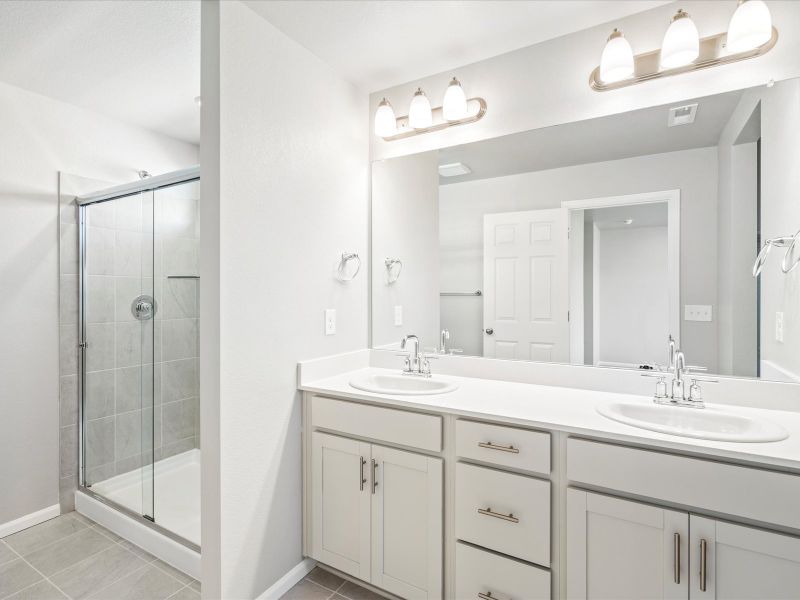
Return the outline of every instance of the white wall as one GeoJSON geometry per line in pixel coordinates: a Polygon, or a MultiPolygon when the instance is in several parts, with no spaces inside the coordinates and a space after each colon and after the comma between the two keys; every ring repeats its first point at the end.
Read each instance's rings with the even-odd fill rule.
{"type": "Polygon", "coordinates": [[[616,21],[505,54],[370,94],[370,115],[374,113],[380,99],[385,96],[396,106],[406,106],[418,85],[427,91],[434,105],[439,105],[450,77],[457,75],[469,96],[481,96],[488,101],[488,112],[480,122],[435,133],[389,142],[371,135],[371,155],[373,160],[466,143],[531,129],[596,117],[759,85],[772,78],[777,81],[800,75],[800,3],[789,0],[771,0],[768,4],[780,36],[777,44],[768,54],[753,60],[663,79],[610,92],[593,92],[588,85],[589,74],[597,66],[606,40],[613,27],[620,27],[636,53],[657,50],[661,45],[666,26],[678,8],[686,8],[697,25],[701,37],[726,31],[730,17],[735,9],[734,1],[700,0],[687,3],[675,2],[616,21]]]}
{"type": "Polygon", "coordinates": [[[396,347],[405,334],[416,334],[424,348],[438,346],[439,324],[439,266],[438,153],[434,151],[372,164],[372,256],[376,258],[372,262],[372,342],[374,347],[396,347]],[[401,259],[403,267],[396,282],[389,284],[384,259],[388,257],[401,259]],[[397,306],[402,307],[403,325],[395,325],[394,311],[397,306]]]}
{"type": "Polygon", "coordinates": [[[366,98],[317,58],[256,14],[258,3],[203,2],[203,74],[219,78],[219,87],[204,84],[204,116],[214,117],[218,101],[220,139],[209,122],[203,128],[203,168],[219,163],[219,213],[217,221],[208,222],[214,208],[205,205],[203,217],[204,257],[217,251],[219,264],[202,264],[203,281],[219,282],[219,311],[202,309],[203,330],[202,367],[219,371],[219,389],[215,391],[216,373],[201,374],[203,418],[220,424],[217,432],[207,432],[212,423],[203,423],[203,453],[220,453],[220,465],[205,465],[203,507],[204,597],[255,598],[301,560],[302,521],[300,396],[296,389],[297,361],[362,348],[367,344],[367,268],[350,284],[335,281],[333,267],[344,250],[367,256],[368,143],[366,98]],[[324,336],[324,309],[337,309],[337,335],[324,336]],[[208,550],[220,559],[215,563],[204,559],[208,543],[219,545],[208,550]]]}
{"type": "MultiPolygon", "coordinates": [[[[449,282],[464,289],[479,289],[482,284],[482,214],[558,207],[564,201],[674,189],[681,189],[681,304],[716,304],[716,277],[717,247],[716,243],[717,147],[706,148],[625,159],[440,186],[440,228],[449,228],[460,233],[463,249],[472,248],[471,268],[463,266],[457,272],[465,274],[462,282],[449,282]]],[[[692,364],[706,365],[713,373],[717,364],[717,340],[716,321],[705,323],[681,321],[681,342],[692,364]]],[[[451,265],[443,254],[441,268],[443,275],[451,269],[451,265]]],[[[462,326],[474,328],[475,323],[462,326]]]]}
{"type": "Polygon", "coordinates": [[[0,345],[0,401],[3,417],[0,421],[0,455],[14,458],[0,461],[0,489],[15,491],[1,494],[0,524],[59,502],[59,423],[76,417],[68,413],[59,417],[58,234],[58,171],[106,181],[123,182],[137,179],[137,170],[146,169],[155,175],[197,163],[197,147],[2,83],[0,83],[0,125],[3,158],[0,162],[0,287],[4,295],[3,310],[0,314],[0,330],[6,343],[0,345]]]}
{"type": "Polygon", "coordinates": [[[598,351],[592,355],[599,364],[625,364],[633,366],[645,363],[663,363],[665,341],[669,334],[669,304],[665,286],[668,274],[668,255],[667,226],[606,229],[594,229],[594,246],[593,259],[594,263],[593,299],[595,336],[593,342],[598,351]]]}

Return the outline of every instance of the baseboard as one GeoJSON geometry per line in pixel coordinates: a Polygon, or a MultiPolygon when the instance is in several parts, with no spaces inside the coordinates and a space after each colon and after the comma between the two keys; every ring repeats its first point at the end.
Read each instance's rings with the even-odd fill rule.
{"type": "Polygon", "coordinates": [[[310,558],[305,558],[299,564],[294,567],[264,592],[258,596],[256,600],[278,600],[296,584],[304,578],[307,574],[311,572],[316,565],[316,561],[310,558]]]}
{"type": "Polygon", "coordinates": [[[0,538],[2,538],[59,516],[61,513],[59,503],[45,508],[0,525],[0,538]]]}

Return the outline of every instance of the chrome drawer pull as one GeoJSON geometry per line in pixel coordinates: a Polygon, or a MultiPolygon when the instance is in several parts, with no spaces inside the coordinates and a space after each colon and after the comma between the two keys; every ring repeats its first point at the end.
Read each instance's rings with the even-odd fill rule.
{"type": "Polygon", "coordinates": [[[508,521],[514,523],[519,523],[519,519],[511,513],[507,515],[502,513],[493,512],[489,506],[485,509],[480,508],[476,510],[480,514],[508,521]]]}
{"type": "MultiPolygon", "coordinates": [[[[497,597],[492,595],[491,591],[487,591],[486,593],[478,593],[478,598],[479,598],[483,600],[498,600],[498,598],[497,597]]],[[[513,600],[510,598],[506,599],[509,600],[513,600]]]]}
{"type": "Polygon", "coordinates": [[[707,591],[707,541],[704,539],[700,539],[700,580],[699,584],[700,590],[704,592],[707,591]]]}
{"type": "Polygon", "coordinates": [[[680,584],[680,570],[681,564],[680,541],[680,533],[676,532],[673,537],[674,551],[674,567],[673,578],[675,584],[680,584]]]}
{"type": "Polygon", "coordinates": [[[479,447],[488,449],[495,450],[517,454],[519,453],[519,449],[514,447],[513,445],[505,446],[493,444],[494,443],[490,442],[479,442],[478,445],[479,447]]]}

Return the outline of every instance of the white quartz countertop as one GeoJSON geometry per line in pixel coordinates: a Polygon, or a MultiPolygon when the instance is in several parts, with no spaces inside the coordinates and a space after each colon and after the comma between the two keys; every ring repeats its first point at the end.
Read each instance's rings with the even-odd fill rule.
{"type": "Polygon", "coordinates": [[[458,383],[459,388],[450,393],[431,395],[399,396],[370,393],[355,389],[349,383],[354,376],[367,372],[396,375],[398,370],[370,368],[344,373],[301,385],[300,389],[320,394],[403,408],[437,412],[493,421],[498,421],[622,442],[743,461],[785,470],[800,472],[800,413],[707,403],[705,410],[725,412],[778,423],[791,433],[786,440],[766,443],[728,442],[705,440],[654,432],[623,424],[604,417],[595,410],[598,405],[610,402],[653,403],[649,397],[589,390],[436,374],[433,378],[458,383]]]}

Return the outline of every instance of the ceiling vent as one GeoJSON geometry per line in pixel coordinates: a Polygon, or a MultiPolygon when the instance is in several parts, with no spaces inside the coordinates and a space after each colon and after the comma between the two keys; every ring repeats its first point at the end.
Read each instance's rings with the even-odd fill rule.
{"type": "Polygon", "coordinates": [[[443,177],[453,177],[468,174],[472,172],[468,166],[460,162],[446,164],[438,166],[439,175],[443,177]]]}
{"type": "Polygon", "coordinates": [[[668,127],[690,124],[694,122],[695,120],[698,104],[693,104],[670,108],[668,114],[668,127]]]}

